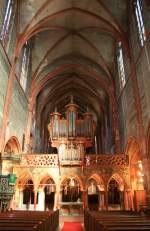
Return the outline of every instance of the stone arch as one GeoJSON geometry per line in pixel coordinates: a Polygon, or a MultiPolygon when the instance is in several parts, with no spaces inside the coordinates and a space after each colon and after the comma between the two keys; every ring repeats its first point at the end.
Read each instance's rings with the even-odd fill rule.
{"type": "Polygon", "coordinates": [[[123,191],[125,187],[125,183],[123,178],[117,173],[114,173],[109,179],[107,185],[107,189],[108,189],[110,181],[113,179],[118,183],[119,189],[121,191],[123,191]]]}
{"type": "Polygon", "coordinates": [[[13,207],[23,210],[33,209],[34,196],[35,182],[34,178],[31,172],[27,170],[21,170],[17,175],[16,189],[15,196],[15,200],[14,202],[15,206],[13,207]],[[30,203],[31,202],[33,203],[30,203]]]}
{"type": "Polygon", "coordinates": [[[122,210],[124,207],[124,190],[125,186],[123,185],[125,185],[124,180],[118,173],[114,173],[110,178],[108,181],[107,187],[108,195],[108,210],[122,210]]]}
{"type": "Polygon", "coordinates": [[[82,197],[83,189],[83,185],[81,180],[79,176],[75,174],[69,174],[65,176],[64,176],[60,183],[60,190],[61,194],[62,202],[77,202],[78,200],[81,201],[82,197]]]}
{"type": "Polygon", "coordinates": [[[45,173],[44,175],[43,173],[38,182],[37,189],[38,187],[39,197],[39,206],[40,210],[55,210],[56,204],[55,196],[56,192],[56,183],[54,179],[49,173],[45,173]]]}
{"type": "Polygon", "coordinates": [[[19,174],[18,173],[16,185],[18,188],[23,188],[25,185],[29,180],[32,180],[34,186],[34,180],[32,174],[28,171],[26,170],[24,171],[19,174]]]}
{"type": "Polygon", "coordinates": [[[96,182],[99,189],[99,191],[104,191],[105,190],[105,186],[103,178],[97,174],[93,174],[90,176],[89,177],[86,182],[86,190],[88,186],[88,181],[92,179],[96,181],[94,182],[96,182]]]}
{"type": "Polygon", "coordinates": [[[4,148],[4,152],[5,154],[18,155],[20,153],[21,149],[20,143],[19,142],[17,138],[18,137],[12,136],[6,143],[4,148]]]}
{"type": "Polygon", "coordinates": [[[42,175],[40,179],[39,180],[38,188],[43,188],[42,184],[43,185],[46,184],[46,183],[50,178],[55,185],[56,185],[56,183],[54,179],[50,174],[46,173],[47,174],[42,175]]]}
{"type": "Polygon", "coordinates": [[[82,181],[80,177],[78,175],[74,174],[70,174],[66,175],[61,179],[60,184],[60,190],[62,186],[66,179],[67,180],[69,178],[73,178],[77,180],[79,183],[81,191],[85,190],[84,189],[84,186],[82,181]]]}

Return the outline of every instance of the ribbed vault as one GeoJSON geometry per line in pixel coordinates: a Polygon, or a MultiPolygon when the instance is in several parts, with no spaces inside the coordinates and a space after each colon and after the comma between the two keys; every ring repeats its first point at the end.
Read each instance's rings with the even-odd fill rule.
{"type": "Polygon", "coordinates": [[[70,95],[74,96],[75,101],[79,106],[79,111],[84,112],[88,106],[93,115],[97,124],[97,132],[99,140],[109,132],[107,139],[109,139],[109,145],[101,145],[100,151],[110,151],[115,144],[115,132],[117,128],[117,108],[115,90],[115,76],[117,71],[116,62],[116,49],[117,41],[121,41],[127,57],[128,55],[128,41],[126,35],[127,29],[128,1],[120,0],[108,1],[110,0],[95,0],[91,1],[87,0],[78,1],[74,0],[38,0],[34,1],[30,0],[20,1],[20,36],[17,45],[16,53],[18,56],[24,43],[28,40],[32,40],[32,82],[30,96],[32,106],[35,108],[35,115],[36,125],[41,135],[43,140],[47,139],[47,124],[49,120],[49,116],[56,106],[59,112],[63,113],[65,105],[70,101],[70,95]],[[107,120],[108,132],[105,126],[107,120]]]}

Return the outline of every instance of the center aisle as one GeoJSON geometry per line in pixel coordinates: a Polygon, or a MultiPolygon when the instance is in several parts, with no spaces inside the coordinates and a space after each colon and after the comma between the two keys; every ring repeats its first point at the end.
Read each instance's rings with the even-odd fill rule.
{"type": "Polygon", "coordinates": [[[64,222],[63,229],[62,227],[61,231],[83,231],[83,228],[80,222],[64,222]]]}
{"type": "Polygon", "coordinates": [[[73,216],[61,216],[60,214],[59,221],[59,231],[84,231],[84,219],[83,215],[73,216]]]}

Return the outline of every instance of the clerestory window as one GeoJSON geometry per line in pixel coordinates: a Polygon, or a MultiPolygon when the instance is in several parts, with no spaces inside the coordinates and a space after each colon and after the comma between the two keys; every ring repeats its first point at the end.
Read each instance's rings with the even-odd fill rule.
{"type": "Polygon", "coordinates": [[[120,89],[123,89],[126,83],[126,79],[124,66],[123,55],[122,45],[121,42],[118,42],[118,51],[117,56],[118,70],[119,75],[120,89]]]}
{"type": "Polygon", "coordinates": [[[5,9],[3,21],[2,26],[0,33],[0,39],[2,42],[4,46],[8,44],[7,43],[9,39],[9,34],[12,24],[14,16],[14,12],[15,14],[14,9],[15,1],[13,0],[7,0],[6,6],[5,9]]]}
{"type": "Polygon", "coordinates": [[[144,24],[143,16],[142,1],[140,0],[136,0],[135,3],[135,13],[137,24],[138,33],[139,39],[141,46],[144,46],[144,42],[146,41],[145,29],[144,24]]]}
{"type": "Polygon", "coordinates": [[[20,84],[22,87],[25,92],[26,90],[27,85],[28,73],[29,68],[30,54],[30,49],[27,42],[26,42],[23,48],[22,61],[21,67],[20,80],[20,84]]]}

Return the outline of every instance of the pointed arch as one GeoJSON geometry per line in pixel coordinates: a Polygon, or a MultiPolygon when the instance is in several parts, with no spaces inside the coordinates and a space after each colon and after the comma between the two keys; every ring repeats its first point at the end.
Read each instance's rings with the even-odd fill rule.
{"type": "Polygon", "coordinates": [[[51,184],[52,182],[55,186],[56,184],[56,183],[53,177],[48,173],[47,172],[44,176],[43,174],[39,180],[38,188],[44,188],[46,184],[48,181],[49,180],[51,180],[51,184]]]}
{"type": "Polygon", "coordinates": [[[88,187],[88,183],[91,179],[95,180],[96,183],[100,191],[104,191],[105,187],[104,181],[102,177],[95,173],[96,174],[93,174],[87,179],[86,184],[86,189],[88,187]]]}
{"type": "Polygon", "coordinates": [[[69,178],[74,178],[77,182],[78,180],[78,182],[80,186],[81,191],[83,191],[84,188],[83,183],[81,179],[78,175],[74,174],[70,174],[63,176],[63,177],[60,182],[60,190],[62,186],[65,181],[69,178]]]}
{"type": "Polygon", "coordinates": [[[16,184],[18,188],[24,188],[24,187],[29,180],[31,180],[33,183],[34,186],[34,180],[32,175],[27,169],[17,174],[17,180],[16,184]]]}
{"type": "Polygon", "coordinates": [[[110,181],[113,180],[115,180],[118,184],[120,192],[121,191],[123,191],[125,187],[125,183],[123,178],[117,173],[114,173],[109,179],[108,181],[107,188],[108,189],[110,181]]]}
{"type": "Polygon", "coordinates": [[[17,154],[18,156],[19,152],[20,154],[21,148],[20,144],[16,136],[13,136],[8,139],[10,140],[7,140],[7,141],[4,148],[4,153],[13,154],[17,154]]]}

